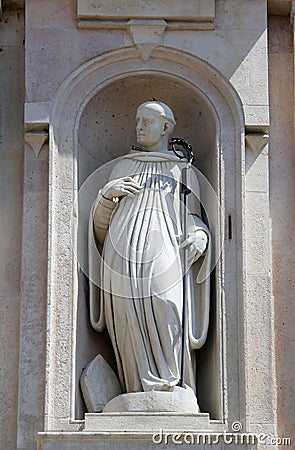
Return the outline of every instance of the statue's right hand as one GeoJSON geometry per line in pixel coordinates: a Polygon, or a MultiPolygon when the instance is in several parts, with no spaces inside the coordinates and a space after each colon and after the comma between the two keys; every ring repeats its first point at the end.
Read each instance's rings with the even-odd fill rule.
{"type": "Polygon", "coordinates": [[[111,181],[106,184],[102,190],[101,193],[104,197],[110,200],[113,200],[113,198],[126,196],[127,195],[134,195],[140,192],[142,186],[138,183],[131,177],[123,177],[111,181]]]}

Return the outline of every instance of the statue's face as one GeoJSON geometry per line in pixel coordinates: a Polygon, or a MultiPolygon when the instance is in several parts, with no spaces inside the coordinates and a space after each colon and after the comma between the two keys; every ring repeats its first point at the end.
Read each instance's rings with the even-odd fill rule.
{"type": "Polygon", "coordinates": [[[138,108],[136,119],[137,124],[136,125],[137,138],[137,142],[144,147],[151,147],[157,144],[161,139],[164,134],[166,134],[165,129],[165,119],[151,109],[143,106],[138,108]]]}

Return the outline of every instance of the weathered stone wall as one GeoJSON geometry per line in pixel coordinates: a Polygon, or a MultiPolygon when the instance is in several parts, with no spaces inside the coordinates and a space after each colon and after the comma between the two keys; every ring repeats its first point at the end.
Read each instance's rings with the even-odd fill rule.
{"type": "Polygon", "coordinates": [[[0,164],[0,203],[1,207],[0,220],[1,237],[0,242],[0,300],[1,304],[0,323],[1,336],[0,357],[0,449],[16,449],[18,384],[19,338],[20,283],[21,277],[21,252],[22,218],[23,164],[23,114],[24,92],[24,16],[22,10],[15,10],[10,12],[5,9],[0,24],[0,164]]]}
{"type": "MultiPolygon", "coordinates": [[[[183,31],[167,30],[161,42],[165,46],[174,48],[197,55],[214,67],[229,79],[239,94],[243,103],[247,124],[256,123],[257,117],[260,116],[260,125],[268,122],[268,104],[267,81],[258,74],[267,71],[266,44],[266,0],[251,0],[251,8],[248,1],[232,0],[216,0],[215,5],[215,30],[197,32],[197,37],[192,30],[183,31]]],[[[43,2],[41,8],[39,0],[26,0],[26,102],[51,102],[57,89],[67,76],[82,63],[108,51],[126,46],[135,45],[127,29],[77,29],[77,0],[43,2]]]]}
{"type": "Polygon", "coordinates": [[[273,16],[269,17],[269,76],[270,108],[270,213],[272,228],[273,288],[275,315],[277,396],[278,435],[292,437],[293,446],[295,441],[294,392],[294,375],[295,371],[294,352],[295,331],[294,327],[295,307],[294,253],[295,245],[295,204],[294,199],[295,189],[294,114],[293,29],[288,16],[284,17],[273,16]]]}

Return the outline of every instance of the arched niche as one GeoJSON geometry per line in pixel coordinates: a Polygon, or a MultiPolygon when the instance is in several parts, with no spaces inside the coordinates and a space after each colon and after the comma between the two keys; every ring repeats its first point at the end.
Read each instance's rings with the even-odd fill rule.
{"type": "Polygon", "coordinates": [[[90,329],[82,277],[77,269],[75,232],[78,220],[72,210],[80,186],[94,170],[112,159],[128,152],[135,140],[134,119],[137,106],[147,99],[154,97],[169,104],[175,112],[178,125],[173,135],[183,137],[192,144],[196,152],[196,164],[212,184],[222,208],[215,215],[215,225],[223,245],[212,282],[212,302],[209,337],[205,346],[198,354],[198,393],[202,410],[210,413],[212,419],[224,422],[231,418],[244,418],[246,414],[243,399],[246,395],[244,363],[243,307],[243,135],[244,127],[242,111],[238,97],[230,84],[210,66],[190,55],[160,47],[154,51],[153,56],[148,63],[143,63],[133,48],[112,52],[87,63],[68,78],[60,88],[53,105],[50,122],[50,204],[49,251],[48,338],[49,344],[47,358],[48,429],[67,423],[71,428],[84,416],[79,385],[81,371],[93,356],[100,352],[113,364],[110,346],[106,335],[96,333],[90,329]],[[229,215],[234,227],[230,234],[227,228],[229,215]],[[64,400],[59,402],[62,394],[64,400]]]}
{"type": "MultiPolygon", "coordinates": [[[[168,75],[159,75],[150,73],[133,75],[116,80],[105,87],[92,97],[85,107],[81,116],[78,131],[78,178],[80,187],[95,170],[104,164],[127,153],[131,148],[131,144],[136,144],[135,125],[135,116],[138,105],[153,97],[166,103],[173,109],[177,123],[173,134],[184,138],[193,145],[195,152],[195,165],[201,170],[217,192],[218,171],[217,167],[216,122],[213,110],[200,92],[190,84],[168,75]]],[[[84,288],[80,293],[78,307],[80,314],[78,318],[77,359],[76,375],[78,380],[83,368],[98,352],[103,353],[112,364],[113,360],[106,332],[103,337],[89,331],[89,327],[85,325],[88,319],[87,298],[83,296],[84,288]]],[[[216,353],[220,347],[216,332],[216,302],[212,296],[210,337],[206,346],[207,350],[201,353],[198,359],[198,365],[204,365],[201,355],[205,356],[207,351],[212,354],[212,360],[204,374],[200,375],[198,385],[199,397],[203,397],[202,411],[210,411],[213,418],[220,418],[220,391],[208,402],[210,392],[203,381],[209,378],[214,385],[221,376],[221,369],[216,353]],[[214,369],[211,363],[215,360],[214,369]]],[[[79,403],[79,389],[76,403],[79,403]]],[[[83,411],[80,406],[80,416],[83,411]]]]}

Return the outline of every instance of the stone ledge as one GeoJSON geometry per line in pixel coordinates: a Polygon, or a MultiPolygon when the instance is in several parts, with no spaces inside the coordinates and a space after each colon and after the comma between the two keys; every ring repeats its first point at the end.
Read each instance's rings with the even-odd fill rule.
{"type": "Polygon", "coordinates": [[[38,102],[36,103],[25,103],[25,131],[47,131],[49,126],[49,118],[51,107],[51,102],[38,102]]]}
{"type": "Polygon", "coordinates": [[[247,132],[267,133],[269,128],[269,109],[268,105],[244,105],[245,123],[247,132]]]}
{"type": "MultiPolygon", "coordinates": [[[[114,21],[108,20],[98,20],[96,19],[92,20],[82,19],[77,20],[77,27],[80,29],[113,29],[122,30],[126,29],[128,24],[129,20],[118,20],[114,21]]],[[[214,30],[215,28],[214,23],[210,21],[167,21],[167,29],[172,30],[192,30],[196,31],[207,30],[214,30]]],[[[149,24],[149,19],[146,19],[146,23],[149,24]]]]}
{"type": "Polygon", "coordinates": [[[159,429],[156,433],[137,433],[123,432],[119,433],[111,432],[87,432],[73,432],[71,433],[57,432],[38,433],[38,450],[106,450],[110,448],[121,450],[130,450],[147,449],[154,450],[158,448],[180,449],[197,448],[200,444],[202,450],[224,450],[225,446],[233,443],[236,450],[248,449],[249,450],[254,448],[254,443],[246,443],[242,436],[238,433],[231,434],[227,435],[222,433],[216,432],[202,433],[200,430],[193,433],[185,432],[171,432],[159,429]],[[229,443],[229,436],[231,441],[229,443]]]}
{"type": "Polygon", "coordinates": [[[210,421],[209,413],[193,413],[189,414],[171,413],[140,413],[103,413],[99,414],[91,413],[85,414],[85,426],[84,431],[99,432],[110,432],[153,433],[158,432],[160,428],[167,430],[173,430],[179,432],[214,431],[225,432],[225,424],[218,421],[210,421]]]}
{"type": "Polygon", "coordinates": [[[115,0],[109,0],[103,3],[98,0],[78,0],[77,5],[77,10],[78,28],[108,28],[115,29],[126,28],[127,24],[130,19],[142,19],[146,20],[165,19],[169,28],[176,29],[214,29],[215,9],[215,0],[183,0],[180,2],[177,0],[169,0],[168,3],[161,0],[153,0],[153,2],[141,2],[140,7],[132,0],[127,0],[121,8],[115,0]]]}

